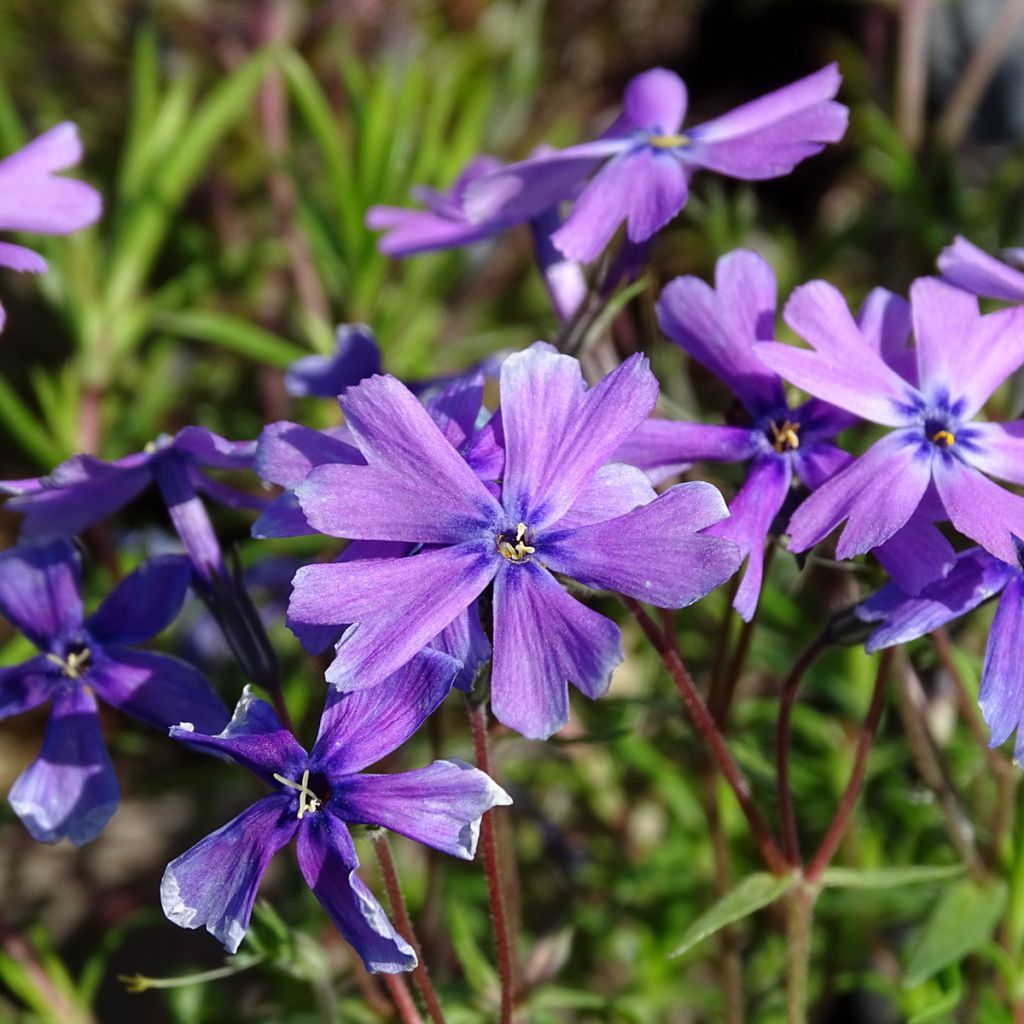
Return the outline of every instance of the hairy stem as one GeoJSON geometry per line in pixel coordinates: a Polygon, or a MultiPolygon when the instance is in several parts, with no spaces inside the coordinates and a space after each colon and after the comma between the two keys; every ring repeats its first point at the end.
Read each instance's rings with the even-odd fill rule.
{"type": "Polygon", "coordinates": [[[414,950],[418,962],[412,973],[414,981],[434,1024],[445,1024],[445,1018],[435,989],[432,982],[403,897],[396,867],[386,832],[380,831],[373,835],[374,847],[398,930],[414,950]]]}
{"type": "Polygon", "coordinates": [[[423,1020],[416,1007],[404,978],[399,974],[383,974],[384,980],[397,1010],[402,1024],[423,1024],[423,1020]]]}
{"type": "MultiPolygon", "coordinates": [[[[493,809],[483,816],[481,824],[481,837],[495,939],[501,988],[500,1024],[511,1024],[517,996],[517,981],[518,971],[509,909],[503,884],[496,826],[493,809]]],[[[488,732],[487,712],[485,704],[470,702],[469,713],[478,769],[494,779],[488,732]]]]}
{"type": "Polygon", "coordinates": [[[678,689],[684,705],[694,725],[706,744],[719,770],[732,789],[749,824],[755,841],[768,868],[775,874],[782,875],[789,873],[793,866],[786,858],[776,842],[753,800],[749,784],[730,752],[718,727],[703,701],[679,655],[673,650],[673,641],[667,638],[636,600],[624,596],[624,601],[658,654],[678,689]]]}
{"type": "Polygon", "coordinates": [[[881,654],[877,668],[875,681],[865,723],[857,743],[851,775],[836,812],[818,850],[810,862],[805,875],[808,883],[817,884],[833,858],[850,819],[862,787],[866,771],[868,757],[879,725],[884,706],[885,690],[894,657],[894,649],[886,649],[881,654]]]}
{"type": "Polygon", "coordinates": [[[816,893],[814,889],[801,883],[786,896],[786,926],[787,948],[786,971],[786,1024],[806,1024],[807,1018],[808,986],[813,916],[813,909],[816,893]]]}

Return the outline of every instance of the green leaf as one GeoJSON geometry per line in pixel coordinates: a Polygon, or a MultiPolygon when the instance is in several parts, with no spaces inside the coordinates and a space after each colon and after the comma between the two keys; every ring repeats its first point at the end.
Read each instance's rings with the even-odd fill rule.
{"type": "Polygon", "coordinates": [[[945,1018],[958,1006],[963,994],[962,984],[959,972],[954,969],[950,972],[952,976],[952,986],[947,990],[943,992],[940,998],[925,1008],[916,1012],[908,1019],[907,1024],[924,1024],[945,1018]]]}
{"type": "Polygon", "coordinates": [[[948,889],[926,923],[910,955],[903,981],[904,988],[911,988],[926,980],[947,965],[958,962],[987,941],[1006,907],[1008,889],[1004,882],[998,881],[982,885],[966,879],[948,889]]]}
{"type": "Polygon", "coordinates": [[[826,887],[860,889],[876,889],[897,888],[909,885],[927,884],[948,880],[963,875],[964,869],[962,865],[948,865],[946,866],[913,866],[892,868],[872,869],[828,868],[822,877],[822,885],[826,887]]]}
{"type": "Polygon", "coordinates": [[[309,353],[274,334],[231,315],[219,312],[197,310],[186,312],[168,312],[157,315],[154,326],[183,338],[201,341],[238,352],[254,360],[280,368],[287,368],[289,364],[309,353]]]}
{"type": "Polygon", "coordinates": [[[48,469],[63,459],[66,454],[15,391],[4,378],[0,377],[0,420],[7,428],[12,437],[31,455],[39,462],[48,469]]]}
{"type": "Polygon", "coordinates": [[[795,874],[780,878],[765,872],[749,876],[702,915],[687,929],[679,944],[671,953],[670,958],[682,955],[702,940],[734,922],[742,919],[772,903],[791,890],[800,880],[795,874]]]}

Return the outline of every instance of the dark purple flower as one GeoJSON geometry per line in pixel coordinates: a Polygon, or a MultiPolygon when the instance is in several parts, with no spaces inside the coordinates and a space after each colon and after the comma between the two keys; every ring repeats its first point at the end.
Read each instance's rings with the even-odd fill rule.
{"type": "Polygon", "coordinates": [[[440,760],[414,771],[388,775],[363,774],[363,770],[402,745],[446,697],[458,664],[438,651],[425,651],[375,689],[344,694],[330,689],[315,745],[308,754],[281,724],[269,705],[245,691],[228,726],[218,735],[205,735],[185,722],[170,732],[193,746],[224,754],[255,773],[274,790],[218,831],[210,835],[168,865],[161,884],[161,901],[167,918],[185,928],[204,927],[233,954],[244,937],[260,880],[273,854],[296,838],[299,864],[305,880],[348,942],[357,950],[369,971],[393,973],[412,969],[417,963],[413,950],[394,929],[384,911],[356,873],[359,862],[348,825],[382,826],[464,860],[474,856],[481,816],[492,807],[512,801],[486,774],[458,760],[440,760]]]}
{"type": "MultiPolygon", "coordinates": [[[[419,210],[388,206],[372,206],[366,215],[366,225],[372,229],[387,231],[379,244],[380,251],[394,257],[407,257],[419,253],[459,247],[491,238],[519,223],[528,222],[533,236],[536,258],[557,315],[564,320],[570,319],[586,294],[585,278],[579,265],[566,259],[551,245],[550,237],[561,225],[556,202],[522,216],[499,212],[469,222],[464,204],[467,190],[472,183],[504,166],[501,161],[486,154],[473,159],[463,170],[449,192],[443,193],[424,187],[415,189],[415,196],[427,209],[419,210]]],[[[534,154],[538,159],[547,149],[534,154]]]]}
{"type": "Polygon", "coordinates": [[[665,287],[656,306],[662,331],[731,388],[745,409],[747,421],[744,425],[709,425],[653,419],[642,425],[617,452],[616,459],[640,467],[658,483],[696,461],[749,462],[748,478],[730,505],[730,517],[706,532],[733,540],[749,560],[747,569],[733,605],[748,622],[756,609],[763,578],[763,552],[766,538],[789,495],[794,476],[813,490],[850,462],[850,455],[828,442],[851,423],[851,416],[815,399],[791,409],[781,379],[755,356],[754,344],[775,337],[776,281],[770,266],[755,252],[738,250],[718,259],[714,289],[697,277],[679,277],[665,287]]]}
{"type": "Polygon", "coordinates": [[[107,463],[88,455],[73,456],[44,477],[0,482],[0,492],[15,496],[4,506],[10,511],[25,514],[21,535],[28,538],[78,533],[121,509],[153,482],[159,487],[173,523],[202,582],[212,584],[216,576],[227,578],[221,550],[200,495],[232,507],[264,507],[265,499],[247,495],[205,476],[204,469],[251,469],[255,454],[256,442],[231,442],[203,428],[190,426],[171,437],[163,435],[140,452],[107,463]]]}
{"type": "Polygon", "coordinates": [[[866,621],[883,621],[872,634],[866,645],[869,652],[909,642],[959,618],[1002,591],[1002,596],[989,634],[983,667],[979,703],[991,735],[990,746],[999,746],[1017,729],[1017,738],[1014,759],[1020,764],[1024,760],[1024,670],[1020,644],[1024,621],[1024,575],[1019,564],[1011,566],[980,548],[972,548],[959,554],[955,565],[946,578],[932,584],[914,598],[890,583],[857,609],[858,615],[866,621]]]}
{"type": "Polygon", "coordinates": [[[292,364],[285,376],[285,383],[289,394],[299,397],[306,396],[334,398],[350,386],[381,372],[382,368],[380,349],[370,328],[362,324],[340,324],[336,329],[336,352],[331,356],[306,356],[292,364]]]}
{"type": "Polygon", "coordinates": [[[623,114],[600,139],[530,159],[483,175],[466,188],[462,204],[472,225],[499,220],[524,220],[573,196],[589,176],[565,224],[551,236],[555,245],[568,259],[589,263],[601,253],[624,220],[630,242],[645,242],[670,221],[686,204],[691,176],[702,168],[745,180],[774,178],[789,173],[799,162],[821,151],[826,143],[838,141],[846,130],[848,110],[834,101],[841,79],[835,64],[712,120],[681,132],[687,105],[686,86],[676,74],[658,67],[634,78],[626,88],[623,114]]]}
{"type": "Polygon", "coordinates": [[[312,471],[296,492],[309,524],[331,536],[422,545],[418,553],[402,558],[376,558],[304,567],[297,575],[288,617],[294,626],[357,623],[341,640],[327,680],[344,690],[374,686],[432,640],[493,582],[493,644],[492,705],[498,719],[527,736],[545,738],[561,726],[568,717],[567,680],[593,698],[603,694],[622,655],[619,627],[567,594],[551,573],[565,574],[591,587],[614,590],[663,607],[685,607],[735,573],[740,560],[736,545],[697,532],[728,515],[719,491],[703,482],[680,485],[657,497],[645,476],[633,467],[607,463],[615,450],[652,410],[658,386],[644,358],[636,355],[588,391],[577,361],[540,344],[509,358],[502,367],[500,421],[505,450],[499,498],[462,457],[411,393],[393,377],[373,377],[340,398],[346,422],[368,465],[323,465],[312,471]]]}
{"type": "MultiPolygon", "coordinates": [[[[1024,273],[986,253],[962,236],[957,236],[952,244],[944,248],[937,261],[944,281],[978,296],[1016,302],[1024,302],[1024,273]]],[[[1024,263],[1024,249],[1007,249],[1004,254],[1016,264],[1024,263]]]]}
{"type": "Polygon", "coordinates": [[[1024,483],[1024,421],[997,423],[974,419],[984,403],[1006,377],[1024,363],[1024,308],[1005,310],[981,316],[976,297],[933,278],[915,280],[910,292],[916,345],[886,359],[868,343],[836,289],[822,281],[797,288],[786,307],[785,320],[813,346],[813,352],[775,343],[758,344],[757,351],[766,364],[809,393],[873,422],[894,428],[840,473],[814,492],[793,515],[789,524],[790,550],[807,551],[846,519],[847,524],[836,546],[839,559],[873,550],[896,534],[920,509],[929,507],[934,518],[948,518],[959,531],[1008,563],[1017,561],[1011,534],[1024,535],[1024,499],[999,487],[987,474],[1016,483],[1024,483]]]}
{"type": "MultiPolygon", "coordinates": [[[[49,235],[69,234],[93,223],[100,217],[102,202],[99,192],[83,182],[58,176],[54,173],[78,163],[83,155],[75,124],[63,121],[0,162],[0,229],[49,235]]],[[[0,244],[0,265],[19,271],[39,273],[47,270],[47,261],[30,249],[7,242],[0,244]]],[[[0,306],[0,330],[4,323],[4,311],[0,306]]]]}
{"type": "Polygon", "coordinates": [[[0,717],[8,717],[52,700],[50,719],[40,756],[17,779],[9,796],[11,805],[35,839],[53,843],[66,836],[78,846],[95,838],[116,810],[120,792],[103,740],[97,713],[97,698],[163,730],[188,716],[208,729],[220,729],[228,718],[226,710],[203,676],[189,664],[165,655],[131,648],[163,630],[174,619],[184,600],[191,575],[188,560],[179,556],[155,557],[122,581],[91,617],[84,618],[80,594],[81,571],[78,553],[66,538],[39,543],[19,545],[0,554],[0,611],[33,642],[41,654],[21,664],[0,669],[0,717]]]}

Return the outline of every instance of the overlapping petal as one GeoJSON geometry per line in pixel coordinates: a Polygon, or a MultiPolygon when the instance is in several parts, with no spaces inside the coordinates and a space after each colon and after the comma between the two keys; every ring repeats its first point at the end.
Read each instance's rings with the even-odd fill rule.
{"type": "Polygon", "coordinates": [[[0,612],[29,638],[40,650],[49,651],[58,646],[61,640],[71,640],[76,637],[82,623],[83,612],[80,594],[81,568],[78,552],[68,539],[58,538],[53,540],[19,545],[0,553],[0,612]]]}
{"type": "Polygon", "coordinates": [[[1019,764],[1024,762],[1024,741],[1020,728],[1024,721],[1024,660],[1020,655],[1020,639],[1024,623],[1024,580],[1016,572],[1005,587],[991,628],[983,666],[979,702],[983,716],[991,732],[990,746],[1000,746],[1016,728],[1018,733],[1013,759],[1019,764]]]}

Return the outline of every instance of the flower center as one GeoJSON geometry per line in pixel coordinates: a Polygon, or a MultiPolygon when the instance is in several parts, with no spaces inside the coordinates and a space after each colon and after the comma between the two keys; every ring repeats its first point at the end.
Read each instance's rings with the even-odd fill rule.
{"type": "Polygon", "coordinates": [[[499,534],[496,539],[496,547],[499,553],[511,562],[516,563],[521,563],[527,560],[529,555],[535,554],[535,547],[528,545],[528,527],[520,521],[514,534],[510,531],[505,531],[499,534]]]}
{"type": "Polygon", "coordinates": [[[300,821],[306,813],[316,813],[324,801],[330,797],[330,792],[326,785],[317,786],[318,791],[310,786],[310,772],[308,768],[304,770],[300,783],[296,782],[276,773],[272,777],[285,787],[297,791],[299,795],[297,816],[300,821]]]}
{"type": "Polygon", "coordinates": [[[679,148],[688,145],[690,139],[684,134],[656,134],[648,136],[647,142],[656,149],[670,149],[679,148]]]}
{"type": "Polygon", "coordinates": [[[949,424],[942,419],[926,419],[924,426],[924,433],[930,442],[940,448],[947,449],[952,447],[956,441],[956,435],[948,428],[949,424]]]}
{"type": "Polygon", "coordinates": [[[799,422],[793,422],[787,419],[779,425],[774,419],[769,422],[769,438],[775,451],[780,453],[790,450],[798,449],[800,443],[798,434],[801,426],[799,422]]]}
{"type": "Polygon", "coordinates": [[[46,659],[59,666],[64,675],[72,679],[79,679],[87,671],[90,658],[90,651],[87,647],[69,652],[65,658],[52,653],[46,653],[46,659]]]}

